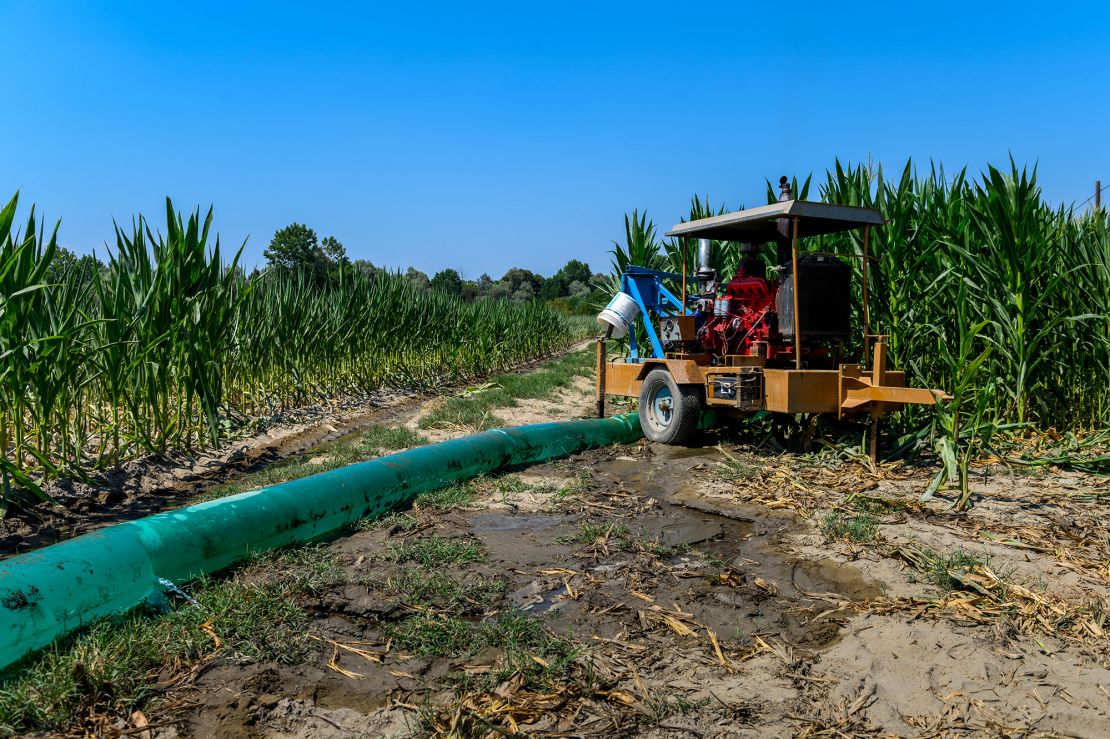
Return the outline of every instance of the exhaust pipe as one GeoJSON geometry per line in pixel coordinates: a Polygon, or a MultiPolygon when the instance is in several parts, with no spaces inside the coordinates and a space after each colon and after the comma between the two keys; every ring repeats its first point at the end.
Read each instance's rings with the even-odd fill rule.
{"type": "Polygon", "coordinates": [[[707,284],[716,280],[716,270],[712,268],[712,241],[709,239],[702,238],[698,239],[697,266],[696,275],[704,290],[707,284]]]}

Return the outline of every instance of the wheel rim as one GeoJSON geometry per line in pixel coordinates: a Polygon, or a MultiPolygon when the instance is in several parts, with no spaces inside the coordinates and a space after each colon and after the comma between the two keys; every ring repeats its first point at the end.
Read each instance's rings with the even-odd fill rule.
{"type": "Polygon", "coordinates": [[[665,430],[671,424],[674,413],[674,403],[672,394],[667,384],[662,384],[651,392],[649,400],[649,420],[653,427],[659,430],[665,430]]]}

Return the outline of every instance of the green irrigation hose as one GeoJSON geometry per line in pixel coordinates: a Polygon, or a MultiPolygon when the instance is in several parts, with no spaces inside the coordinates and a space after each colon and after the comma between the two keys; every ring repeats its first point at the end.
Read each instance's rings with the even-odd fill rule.
{"type": "Polygon", "coordinates": [[[363,518],[376,517],[410,503],[417,494],[508,466],[539,462],[591,448],[635,441],[642,436],[638,415],[634,413],[605,419],[559,422],[496,430],[418,448],[266,488],[122,523],[0,562],[0,669],[85,624],[159,598],[174,584],[225,568],[252,553],[321,538],[363,518]]]}

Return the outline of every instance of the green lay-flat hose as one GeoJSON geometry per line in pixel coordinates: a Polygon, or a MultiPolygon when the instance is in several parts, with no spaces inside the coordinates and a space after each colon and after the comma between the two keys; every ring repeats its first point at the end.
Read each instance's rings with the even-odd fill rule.
{"type": "Polygon", "coordinates": [[[508,466],[539,462],[606,445],[633,442],[642,436],[637,413],[608,418],[550,423],[489,431],[413,449],[293,481],[119,524],[0,562],[0,669],[12,664],[25,655],[94,620],[125,611],[162,594],[167,587],[224,568],[253,553],[320,538],[363,518],[376,517],[410,503],[417,494],[508,466]]]}

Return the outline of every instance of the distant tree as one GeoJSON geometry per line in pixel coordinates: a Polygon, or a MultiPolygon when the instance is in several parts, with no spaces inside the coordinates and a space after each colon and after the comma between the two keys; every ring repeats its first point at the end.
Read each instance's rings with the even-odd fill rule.
{"type": "Polygon", "coordinates": [[[344,245],[333,236],[327,236],[321,240],[320,247],[330,263],[331,267],[346,266],[350,264],[344,245]]]}
{"type": "Polygon", "coordinates": [[[460,275],[455,269],[447,268],[436,273],[430,281],[430,286],[435,289],[457,295],[462,291],[463,281],[460,275]]]}
{"type": "Polygon", "coordinates": [[[315,231],[302,224],[295,222],[276,232],[264,254],[270,265],[275,268],[292,271],[303,270],[318,276],[323,276],[328,270],[330,262],[320,245],[315,231]]]}
{"type": "Polygon", "coordinates": [[[59,283],[70,278],[74,278],[81,283],[88,283],[107,267],[92,254],[78,255],[66,247],[58,247],[45,277],[46,281],[52,283],[59,283]]]}
{"type": "Polygon", "coordinates": [[[577,280],[575,280],[568,285],[567,292],[567,297],[577,300],[582,300],[589,297],[591,290],[587,283],[577,280]]]}
{"type": "Polygon", "coordinates": [[[369,276],[373,276],[382,271],[380,268],[376,267],[373,263],[368,260],[362,259],[357,259],[352,262],[352,268],[358,271],[369,276]]]}
{"type": "Polygon", "coordinates": [[[530,282],[525,281],[520,284],[520,286],[512,295],[512,300],[519,302],[526,302],[534,298],[535,292],[530,282]]]}
{"type": "Polygon", "coordinates": [[[529,270],[518,268],[512,268],[506,272],[501,281],[509,284],[512,293],[514,293],[520,289],[522,284],[527,283],[531,286],[531,294],[539,294],[545,278],[529,270]]]}
{"type": "Polygon", "coordinates": [[[592,275],[589,265],[577,259],[572,259],[565,264],[554,276],[560,280],[567,286],[576,281],[586,284],[590,282],[592,275]]]}
{"type": "Polygon", "coordinates": [[[566,285],[558,274],[544,280],[540,293],[540,298],[546,301],[554,300],[564,296],[566,292],[566,285]]]}
{"type": "Polygon", "coordinates": [[[428,289],[430,285],[430,281],[427,274],[412,267],[409,267],[404,274],[404,278],[407,280],[419,289],[428,289]]]}
{"type": "Polygon", "coordinates": [[[481,294],[480,288],[477,282],[473,281],[464,281],[462,284],[460,294],[463,299],[469,302],[471,302],[479,298],[481,294]]]}
{"type": "Polygon", "coordinates": [[[509,299],[513,294],[510,283],[503,281],[499,281],[492,284],[489,290],[486,294],[490,299],[509,299]]]}

